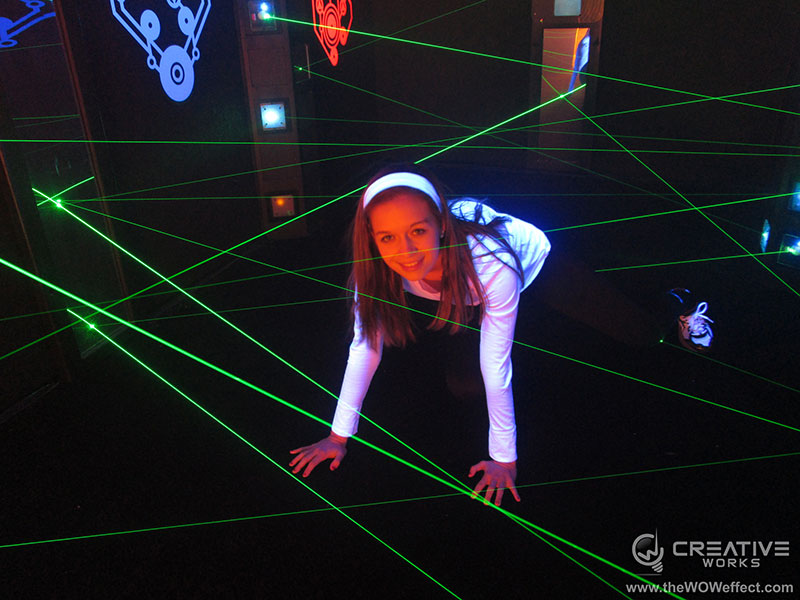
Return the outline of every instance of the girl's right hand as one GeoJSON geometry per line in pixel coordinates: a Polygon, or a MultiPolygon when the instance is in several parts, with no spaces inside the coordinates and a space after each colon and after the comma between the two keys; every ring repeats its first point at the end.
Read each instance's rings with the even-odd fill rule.
{"type": "Polygon", "coordinates": [[[305,470],[301,476],[307,477],[314,469],[318,464],[327,459],[331,459],[330,469],[334,470],[338,468],[346,453],[346,443],[347,439],[332,432],[329,436],[311,445],[298,448],[290,451],[290,454],[298,455],[290,462],[289,466],[295,468],[291,471],[296,474],[305,466],[305,470]]]}

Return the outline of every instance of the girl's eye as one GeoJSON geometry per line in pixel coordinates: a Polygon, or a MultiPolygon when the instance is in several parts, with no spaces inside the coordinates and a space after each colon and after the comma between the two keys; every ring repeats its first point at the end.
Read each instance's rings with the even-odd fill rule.
{"type": "Polygon", "coordinates": [[[412,231],[416,235],[422,235],[427,231],[423,228],[418,228],[412,231]]]}
{"type": "Polygon", "coordinates": [[[380,241],[383,243],[387,243],[391,241],[393,237],[394,236],[389,235],[385,235],[380,238],[380,241]]]}

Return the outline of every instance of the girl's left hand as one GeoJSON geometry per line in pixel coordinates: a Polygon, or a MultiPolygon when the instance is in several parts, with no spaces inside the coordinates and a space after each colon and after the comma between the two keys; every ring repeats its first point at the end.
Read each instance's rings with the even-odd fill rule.
{"type": "Polygon", "coordinates": [[[495,506],[500,506],[504,490],[509,489],[517,502],[520,502],[520,497],[514,485],[517,473],[516,468],[516,462],[503,463],[491,460],[489,461],[482,461],[472,466],[469,472],[469,478],[473,477],[478,471],[483,471],[484,474],[472,492],[472,498],[476,498],[485,487],[484,505],[488,505],[491,501],[492,497],[495,493],[495,506]]]}

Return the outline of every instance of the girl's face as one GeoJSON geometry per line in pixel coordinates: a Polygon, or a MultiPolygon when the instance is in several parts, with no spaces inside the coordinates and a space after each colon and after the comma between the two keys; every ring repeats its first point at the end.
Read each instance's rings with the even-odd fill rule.
{"type": "Polygon", "coordinates": [[[441,255],[439,251],[441,230],[436,217],[432,214],[429,202],[415,194],[401,192],[390,199],[379,203],[370,210],[369,216],[373,238],[382,258],[389,268],[409,280],[442,281],[441,255]]]}

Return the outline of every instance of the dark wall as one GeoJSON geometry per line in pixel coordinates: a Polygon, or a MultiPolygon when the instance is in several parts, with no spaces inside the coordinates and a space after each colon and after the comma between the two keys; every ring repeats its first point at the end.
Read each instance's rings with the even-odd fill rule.
{"type": "MultiPolygon", "coordinates": [[[[201,55],[191,68],[195,81],[190,95],[184,101],[174,101],[163,90],[158,71],[147,68],[147,53],[113,16],[108,3],[62,3],[69,47],[73,48],[79,85],[87,107],[89,132],[94,139],[123,143],[101,144],[98,148],[100,175],[115,215],[160,230],[222,248],[226,248],[257,233],[259,209],[254,190],[248,115],[242,80],[239,45],[232,0],[214,1],[197,45],[201,55]],[[193,198],[189,200],[135,200],[139,198],[165,198],[193,198]]],[[[118,240],[164,273],[177,271],[208,256],[211,251],[132,227],[118,227],[118,240]]],[[[162,50],[171,44],[182,44],[187,38],[177,28],[177,12],[164,3],[154,7],[150,3],[130,1],[124,5],[136,19],[148,8],[155,10],[161,24],[161,34],[156,40],[162,50]]],[[[152,275],[140,276],[140,267],[126,269],[132,290],[152,281],[152,275]]],[[[194,11],[198,3],[186,3],[194,11]]]]}
{"type": "MultiPolygon", "coordinates": [[[[762,90],[796,83],[800,13],[792,0],[771,2],[733,1],[694,2],[689,0],[645,2],[625,0],[606,3],[600,67],[602,75],[712,96],[762,90]]],[[[627,141],[634,148],[656,147],[687,152],[682,155],[647,155],[647,161],[669,181],[697,188],[752,186],[760,181],[773,190],[779,181],[783,162],[774,158],[696,156],[687,151],[767,152],[772,150],[733,145],[737,142],[768,144],[794,144],[787,134],[788,120],[796,118],[779,111],[798,110],[798,94],[794,90],[748,95],[736,100],[778,108],[774,112],[722,101],[703,102],[601,119],[601,124],[614,134],[727,141],[732,145],[688,144],[665,144],[661,142],[627,141]]],[[[598,83],[597,114],[693,100],[694,96],[601,79],[598,83]]],[[[630,163],[614,155],[596,155],[594,164],[598,169],[651,179],[644,169],[629,169],[630,163]]],[[[601,142],[597,148],[612,148],[612,144],[601,142]]]]}

